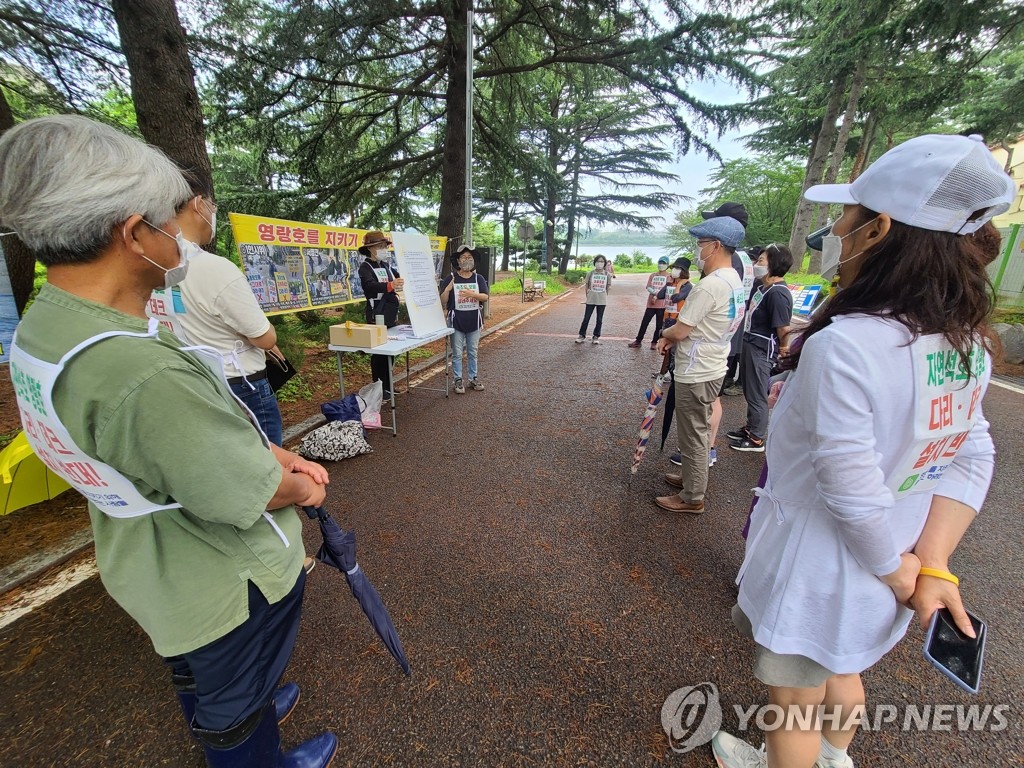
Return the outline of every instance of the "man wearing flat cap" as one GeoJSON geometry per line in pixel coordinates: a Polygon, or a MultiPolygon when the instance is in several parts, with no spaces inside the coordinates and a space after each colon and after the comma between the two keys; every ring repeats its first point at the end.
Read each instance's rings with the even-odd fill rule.
{"type": "Polygon", "coordinates": [[[676,346],[674,379],[677,429],[681,463],[679,474],[666,474],[666,481],[680,491],[676,494],[655,498],[657,506],[671,512],[701,514],[705,507],[704,497],[708,481],[709,429],[712,405],[718,396],[726,371],[731,339],[742,323],[746,297],[741,280],[732,266],[732,256],[745,237],[744,226],[729,215],[710,218],[688,231],[697,239],[696,265],[705,275],[690,293],[676,323],[664,331],[658,345],[659,353],[676,346]]]}

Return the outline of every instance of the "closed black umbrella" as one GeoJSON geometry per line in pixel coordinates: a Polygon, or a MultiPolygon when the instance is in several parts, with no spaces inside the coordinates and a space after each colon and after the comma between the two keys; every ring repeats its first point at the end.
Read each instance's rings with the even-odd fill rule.
{"type": "Polygon", "coordinates": [[[345,530],[321,507],[305,507],[308,517],[318,520],[324,541],[316,556],[320,561],[339,570],[344,573],[351,591],[379,637],[406,674],[411,675],[410,667],[393,622],[378,593],[356,561],[356,536],[354,530],[345,530]]]}
{"type": "MultiPolygon", "coordinates": [[[[670,430],[673,419],[675,407],[675,402],[674,379],[670,376],[664,400],[664,410],[661,434],[661,440],[660,449],[663,450],[670,430]]],[[[666,360],[674,354],[670,351],[666,353],[666,360]]],[[[675,367],[669,363],[670,370],[675,367]]]]}

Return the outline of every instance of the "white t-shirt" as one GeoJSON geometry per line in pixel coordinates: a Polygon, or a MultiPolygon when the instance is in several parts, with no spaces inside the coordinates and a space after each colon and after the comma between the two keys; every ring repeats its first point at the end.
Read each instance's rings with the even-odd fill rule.
{"type": "Polygon", "coordinates": [[[725,376],[732,335],[741,327],[745,308],[745,298],[742,283],[735,270],[730,266],[715,271],[701,279],[692,289],[678,317],[678,322],[694,327],[688,338],[679,343],[676,351],[675,380],[685,383],[712,381],[725,376]]]}
{"type": "Polygon", "coordinates": [[[250,288],[246,277],[237,266],[227,259],[205,251],[200,251],[190,260],[186,278],[180,285],[185,311],[178,316],[191,343],[211,346],[224,356],[225,372],[228,377],[257,373],[266,367],[265,352],[247,341],[267,333],[271,325],[250,288]],[[244,370],[239,371],[232,357],[232,352],[244,370]]]}
{"type": "Polygon", "coordinates": [[[860,673],[874,664],[904,636],[913,613],[897,604],[892,591],[878,577],[897,570],[900,555],[913,549],[925,524],[933,495],[946,496],[979,511],[986,495],[994,467],[994,447],[980,405],[990,377],[991,360],[978,349],[972,364],[978,376],[968,379],[941,348],[947,346],[939,335],[921,336],[911,344],[908,330],[891,319],[846,315],[807,340],[797,369],[787,380],[771,419],[767,440],[768,481],[753,512],[740,579],[739,605],[750,619],[756,642],[777,653],[806,655],[835,673],[860,673]]]}

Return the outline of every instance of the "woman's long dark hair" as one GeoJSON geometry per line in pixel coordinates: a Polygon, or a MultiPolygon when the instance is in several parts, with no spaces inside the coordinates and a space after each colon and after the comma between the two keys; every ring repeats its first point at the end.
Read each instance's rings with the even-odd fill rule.
{"type": "MultiPolygon", "coordinates": [[[[784,369],[794,369],[799,365],[800,347],[809,338],[829,325],[834,317],[857,313],[892,318],[905,326],[914,336],[941,333],[958,353],[965,370],[970,371],[969,358],[971,348],[980,340],[990,353],[992,348],[986,321],[993,307],[994,291],[985,269],[985,252],[975,238],[923,229],[892,221],[886,238],[864,256],[860,270],[853,283],[836,293],[807,326],[796,349],[780,363],[784,369]]],[[[879,214],[860,206],[855,225],[866,223],[879,214]]]]}

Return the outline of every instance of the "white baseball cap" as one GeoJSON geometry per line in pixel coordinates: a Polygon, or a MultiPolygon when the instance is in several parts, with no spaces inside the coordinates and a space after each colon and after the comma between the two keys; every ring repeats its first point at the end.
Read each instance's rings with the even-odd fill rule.
{"type": "Polygon", "coordinates": [[[1016,197],[1016,185],[988,150],[981,136],[938,135],[932,134],[913,138],[886,152],[851,184],[828,184],[812,186],[803,194],[807,200],[820,203],[859,204],[878,213],[884,213],[901,223],[928,230],[967,234],[973,233],[993,217],[1008,210],[1016,197]]]}

